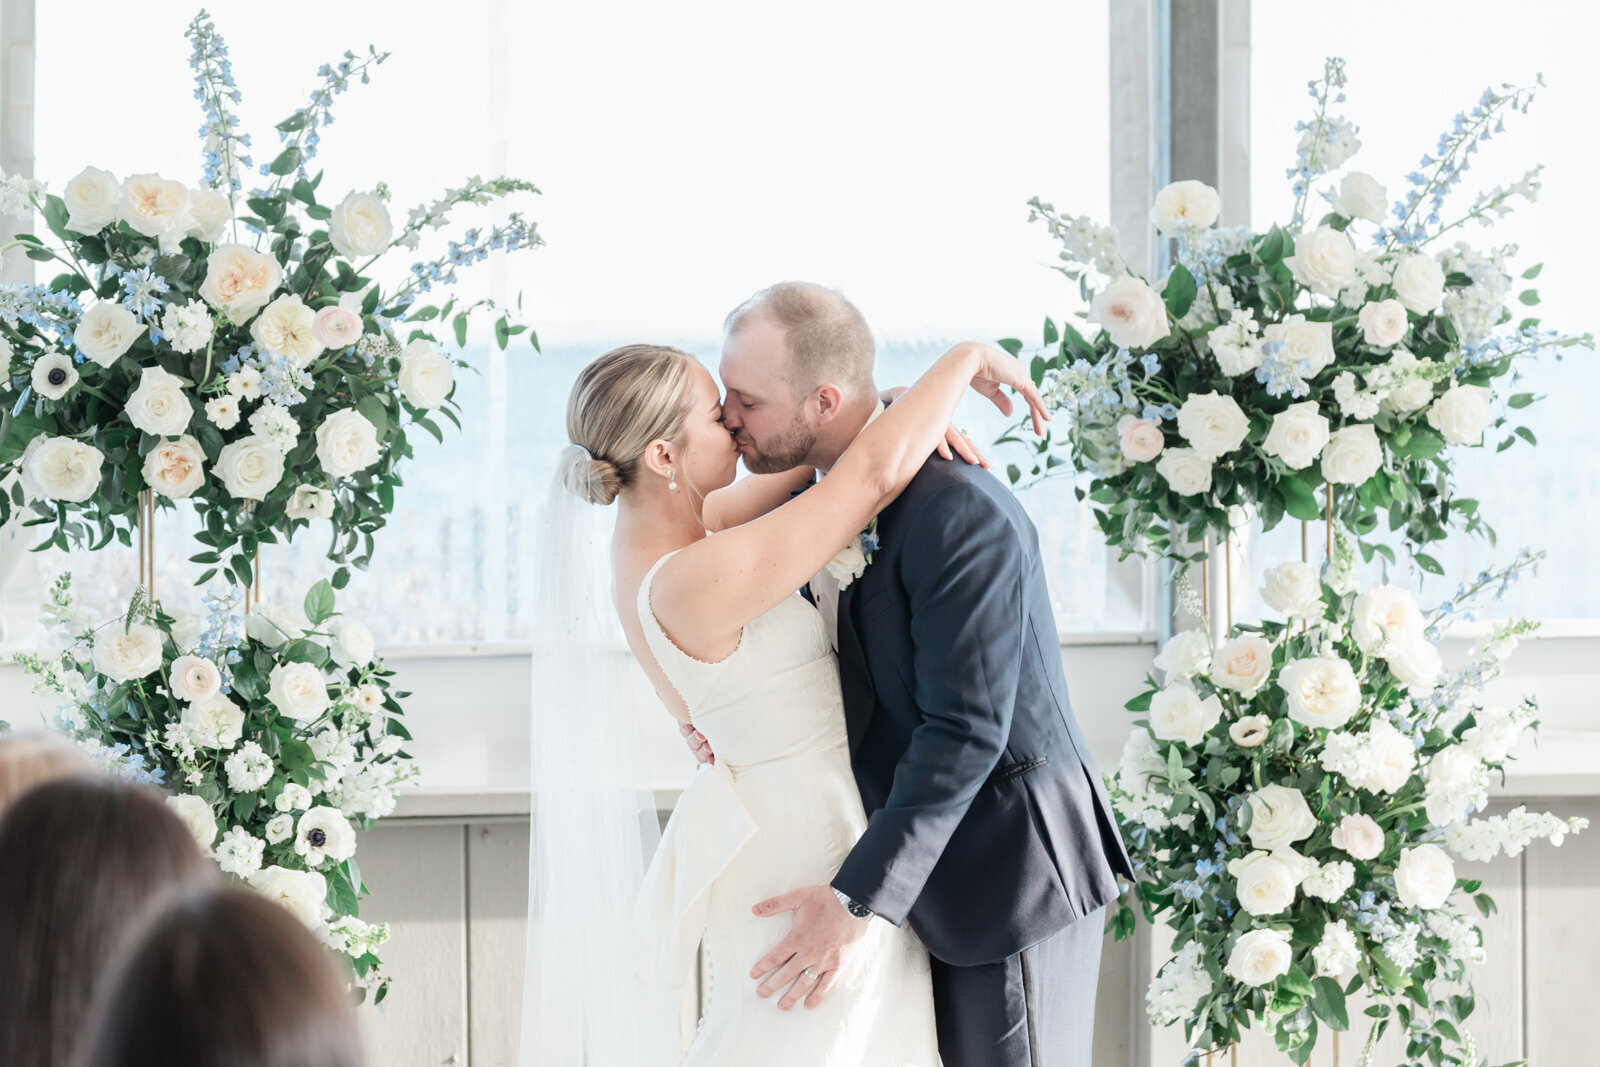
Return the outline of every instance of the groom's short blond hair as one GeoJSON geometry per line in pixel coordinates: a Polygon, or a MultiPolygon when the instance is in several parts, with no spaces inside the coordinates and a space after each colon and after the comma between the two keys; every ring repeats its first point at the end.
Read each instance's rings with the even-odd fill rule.
{"type": "Polygon", "coordinates": [[[782,329],[789,362],[783,374],[798,396],[806,396],[823,384],[836,384],[850,393],[873,394],[875,346],[871,331],[860,311],[839,292],[814,283],[787,281],[762,289],[729,314],[725,322],[725,332],[732,337],[757,316],[766,318],[782,329]]]}

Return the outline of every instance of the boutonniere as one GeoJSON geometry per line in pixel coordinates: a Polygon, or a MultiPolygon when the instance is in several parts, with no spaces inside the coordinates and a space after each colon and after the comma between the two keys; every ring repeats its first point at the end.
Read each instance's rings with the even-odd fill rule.
{"type": "Polygon", "coordinates": [[[878,520],[875,516],[866,529],[849,542],[827,565],[826,569],[837,581],[841,592],[864,573],[866,566],[871,563],[879,547],[878,520]]]}

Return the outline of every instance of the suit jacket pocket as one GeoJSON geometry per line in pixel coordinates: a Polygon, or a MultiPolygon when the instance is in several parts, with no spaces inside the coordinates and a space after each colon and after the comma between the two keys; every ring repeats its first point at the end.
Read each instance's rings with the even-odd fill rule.
{"type": "Polygon", "coordinates": [[[1036,759],[1014,763],[1000,768],[993,772],[986,781],[984,785],[995,785],[1014,779],[1047,764],[1047,757],[1041,757],[1036,759]]]}
{"type": "Polygon", "coordinates": [[[893,600],[888,590],[879,589],[859,605],[853,605],[855,618],[860,620],[859,626],[863,631],[892,606],[893,600]]]}

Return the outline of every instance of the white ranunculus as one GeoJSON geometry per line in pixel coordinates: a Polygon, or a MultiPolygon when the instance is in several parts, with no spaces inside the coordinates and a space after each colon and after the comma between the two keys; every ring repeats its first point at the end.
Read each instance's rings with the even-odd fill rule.
{"type": "Polygon", "coordinates": [[[186,225],[190,207],[189,190],[180,182],[166,180],[155,174],[132,175],[121,185],[117,207],[118,216],[136,231],[148,237],[180,237],[186,225]]]}
{"type": "Polygon", "coordinates": [[[305,636],[311,628],[311,624],[304,614],[294,609],[267,602],[259,602],[246,620],[246,632],[249,637],[274,650],[305,636]]]}
{"type": "Polygon", "coordinates": [[[93,645],[92,660],[97,671],[119,684],[148,676],[162,667],[162,634],[152,626],[136,623],[126,626],[115,624],[101,631],[97,636],[93,645]]]}
{"type": "Polygon", "coordinates": [[[1245,984],[1256,987],[1267,985],[1288,972],[1293,960],[1293,954],[1287,935],[1279,931],[1270,929],[1249,930],[1239,938],[1231,952],[1225,968],[1227,974],[1245,984]]]}
{"type": "Polygon", "coordinates": [[[1259,747],[1266,739],[1271,729],[1271,719],[1265,715],[1252,715],[1241,718],[1229,726],[1229,738],[1238,746],[1244,748],[1259,747]]]}
{"type": "Polygon", "coordinates": [[[1380,585],[1358,596],[1353,604],[1350,623],[1352,635],[1358,647],[1365,653],[1372,654],[1387,642],[1395,645],[1422,638],[1424,620],[1414,596],[1403,588],[1392,585],[1380,585]]]}
{"type": "Polygon", "coordinates": [[[166,805],[180,820],[191,833],[201,850],[208,853],[217,835],[217,820],[210,805],[204,798],[191,794],[184,794],[165,798],[166,805]]]}
{"type": "Polygon", "coordinates": [[[199,616],[192,612],[183,609],[175,608],[167,611],[171,619],[170,635],[175,649],[181,653],[192,651],[197,646],[203,627],[199,616]]]}
{"type": "Polygon", "coordinates": [[[335,501],[332,492],[325,488],[302,484],[296,488],[286,506],[286,516],[291,519],[303,519],[332,518],[335,501]]]}
{"type": "Polygon", "coordinates": [[[1299,617],[1314,618],[1323,614],[1325,607],[1322,597],[1322,585],[1316,569],[1301,561],[1288,561],[1268,569],[1264,574],[1265,582],[1261,590],[1264,603],[1289,618],[1299,617]]]}
{"type": "Polygon", "coordinates": [[[1269,324],[1263,331],[1264,341],[1283,344],[1278,358],[1305,365],[1304,376],[1309,381],[1334,363],[1336,356],[1333,339],[1331,322],[1311,320],[1300,314],[1288,315],[1281,323],[1269,324]]]}
{"type": "Polygon", "coordinates": [[[115,221],[120,192],[118,180],[109,172],[90,166],[82,171],[68,183],[61,195],[69,214],[66,229],[86,236],[97,233],[107,225],[115,221]]]}
{"type": "Polygon", "coordinates": [[[1152,215],[1158,230],[1165,235],[1173,235],[1188,227],[1208,227],[1214,225],[1220,215],[1221,201],[1217,190],[1202,182],[1194,180],[1182,180],[1167,185],[1156,195],[1152,215]]]}
{"type": "Polygon", "coordinates": [[[287,814],[281,814],[272,818],[265,827],[265,835],[268,842],[272,844],[278,844],[288,839],[294,833],[294,820],[292,816],[287,814]]]}
{"type": "Polygon", "coordinates": [[[220,692],[222,681],[220,672],[215,663],[208,659],[193,655],[183,655],[174,660],[170,668],[169,683],[172,694],[181,700],[192,703],[203,701],[220,692]]]}
{"type": "Polygon", "coordinates": [[[1443,668],[1441,655],[1434,645],[1423,639],[1411,639],[1390,648],[1383,655],[1392,674],[1411,689],[1414,694],[1431,692],[1436,686],[1443,668]]]}
{"type": "Polygon", "coordinates": [[[1236,896],[1241,909],[1247,913],[1256,916],[1277,914],[1286,910],[1293,904],[1300,878],[1296,865],[1266,851],[1257,851],[1228,862],[1227,871],[1236,881],[1236,896]]]}
{"type": "Polygon", "coordinates": [[[1088,321],[1102,325],[1118,347],[1145,348],[1167,336],[1170,332],[1165,302],[1144,280],[1131,276],[1126,276],[1111,283],[1093,297],[1088,321]]]}
{"type": "Polygon", "coordinates": [[[1387,203],[1386,188],[1365,172],[1352,171],[1344,177],[1334,197],[1333,203],[1335,210],[1351,219],[1361,219],[1376,223],[1383,222],[1387,203]]]}
{"type": "Polygon", "coordinates": [[[1148,462],[1158,457],[1165,445],[1164,435],[1157,423],[1150,420],[1137,418],[1131,415],[1123,415],[1118,422],[1119,446],[1124,456],[1132,462],[1148,462]]]}
{"type": "Polygon", "coordinates": [[[1331,433],[1327,445],[1323,448],[1321,470],[1328,483],[1358,486],[1369,480],[1383,465],[1383,451],[1375,428],[1370,422],[1348,426],[1331,433]]]}
{"type": "Polygon", "coordinates": [[[1359,683],[1350,665],[1334,655],[1294,660],[1287,663],[1279,673],[1278,683],[1288,697],[1289,718],[1308,726],[1333,729],[1343,725],[1359,710],[1361,695],[1359,683]]]}
{"type": "Polygon", "coordinates": [[[1270,673],[1273,659],[1273,644],[1259,635],[1243,634],[1228,641],[1218,649],[1210,664],[1209,677],[1216,686],[1236,691],[1247,697],[1258,691],[1270,673]]]}
{"type": "Polygon", "coordinates": [[[309,789],[296,783],[291,782],[284,785],[273,803],[276,810],[280,812],[291,812],[296,810],[307,811],[313,806],[313,796],[309,789]]]}
{"type": "Polygon", "coordinates": [[[270,673],[268,699],[282,714],[293,719],[314,720],[329,706],[328,692],[320,671],[310,663],[277,664],[270,673]]]}
{"type": "Polygon", "coordinates": [[[327,909],[325,902],[327,887],[325,876],[313,871],[297,871],[274,865],[261,870],[249,877],[249,884],[263,895],[286,908],[309,928],[316,929],[322,925],[327,909]]]}
{"type": "Polygon", "coordinates": [[[332,622],[329,627],[332,639],[331,655],[335,663],[346,669],[368,665],[372,660],[375,652],[375,641],[370,630],[359,620],[347,617],[342,617],[332,622]]]}
{"type": "Polygon", "coordinates": [[[256,435],[251,435],[225,445],[219,454],[215,469],[216,474],[229,494],[239,499],[262,500],[281,482],[284,471],[284,455],[268,441],[256,435]]]}
{"type": "Polygon", "coordinates": [[[398,383],[406,399],[415,407],[426,410],[437,408],[443,404],[454,386],[454,367],[451,361],[439,353],[427,339],[419,338],[406,345],[402,353],[398,383]]]}
{"type": "Polygon", "coordinates": [[[220,240],[227,225],[232,219],[232,208],[227,196],[219,191],[208,188],[198,188],[190,190],[190,213],[188,234],[208,244],[214,244],[220,240]]]}
{"type": "Polygon", "coordinates": [[[245,720],[244,712],[227,696],[218,692],[208,697],[190,704],[183,709],[180,721],[191,727],[198,741],[206,747],[223,750],[230,749],[240,741],[245,720]]]}
{"type": "Polygon", "coordinates": [[[1410,739],[1386,720],[1376,720],[1368,729],[1367,763],[1362,781],[1355,784],[1375,792],[1396,793],[1406,785],[1416,769],[1415,748],[1410,739]]]}
{"type": "Polygon", "coordinates": [[[294,846],[295,853],[303,857],[308,866],[317,867],[327,860],[339,863],[353,856],[356,850],[355,831],[341,813],[334,808],[323,805],[308,810],[298,821],[294,846]]]}
{"type": "Polygon", "coordinates": [[[868,562],[858,536],[853,538],[826,564],[825,569],[843,589],[864,573],[868,562]]]}
{"type": "Polygon", "coordinates": [[[313,328],[315,315],[298,294],[279,295],[266,306],[250,325],[251,335],[259,347],[272,354],[290,359],[296,366],[306,367],[323,351],[323,346],[315,337],[313,328]]]}
{"type": "Polygon", "coordinates": [[[99,489],[104,456],[98,449],[71,438],[39,436],[30,441],[19,462],[19,481],[26,497],[79,503],[88,500],[99,489]]]}
{"type": "Polygon", "coordinates": [[[1194,688],[1181,684],[1166,686],[1152,697],[1149,715],[1151,729],[1156,739],[1198,745],[1221,718],[1223,708],[1215,694],[1202,700],[1194,688]]]}
{"type": "Polygon", "coordinates": [[[109,367],[129,349],[146,329],[131,312],[120,304],[109,301],[100,301],[86,311],[73,335],[75,345],[82,354],[102,367],[109,367]]]}
{"type": "Polygon", "coordinates": [[[316,312],[312,325],[313,338],[326,349],[339,350],[353,345],[360,339],[362,332],[361,318],[354,311],[335,305],[323,308],[316,312]]]}
{"type": "Polygon", "coordinates": [[[1297,470],[1306,468],[1320,455],[1330,436],[1328,419],[1319,413],[1317,401],[1305,401],[1289,405],[1287,409],[1275,416],[1262,445],[1264,451],[1281,459],[1289,468],[1297,470]]]}
{"type": "Polygon", "coordinates": [[[139,385],[129,397],[126,406],[126,414],[130,422],[139,430],[157,436],[169,437],[182,434],[188,427],[193,415],[193,407],[183,387],[183,380],[159,367],[151,366],[143,369],[139,385]]]}
{"type": "Polygon", "coordinates": [[[1390,299],[1364,304],[1358,314],[1358,325],[1362,329],[1364,342],[1374,347],[1392,347],[1403,340],[1410,326],[1404,305],[1399,300],[1390,299]]]}
{"type": "Polygon", "coordinates": [[[1382,403],[1384,407],[1397,413],[1404,414],[1417,410],[1428,405],[1433,399],[1433,383],[1425,379],[1417,378],[1409,378],[1393,389],[1385,396],[1382,403]]]}
{"type": "Polygon", "coordinates": [[[1431,255],[1417,253],[1406,256],[1394,267],[1393,286],[1397,297],[1407,310],[1420,314],[1427,314],[1439,308],[1443,302],[1446,277],[1437,260],[1431,255]]]}
{"type": "Polygon", "coordinates": [[[1295,253],[1283,261],[1298,282],[1324,296],[1334,299],[1358,277],[1356,250],[1347,234],[1327,226],[1322,226],[1295,239],[1295,253]]]}
{"type": "Polygon", "coordinates": [[[1252,816],[1248,835],[1253,846],[1270,852],[1290,847],[1293,843],[1309,837],[1317,828],[1317,821],[1300,790],[1272,783],[1247,796],[1246,801],[1251,810],[1252,816]]]}
{"type": "Polygon", "coordinates": [[[1157,472],[1176,493],[1186,496],[1208,493],[1212,487],[1213,462],[1190,448],[1175,447],[1165,449],[1156,464],[1157,472]]]}
{"type": "Polygon", "coordinates": [[[1455,872],[1453,862],[1445,850],[1436,845],[1425,844],[1404,850],[1395,871],[1395,880],[1398,897],[1404,906],[1428,909],[1444,908],[1455,886],[1455,872]]]}
{"type": "Polygon", "coordinates": [[[1203,628],[1193,628],[1176,634],[1164,644],[1154,662],[1154,666],[1163,672],[1169,680],[1179,677],[1190,677],[1205,669],[1211,658],[1210,641],[1203,628]]]}
{"type": "Polygon", "coordinates": [[[393,226],[388,212],[382,200],[373,194],[351,191],[333,211],[328,223],[330,240],[340,255],[347,259],[379,255],[388,248],[393,239],[393,226]]]}
{"type": "Polygon", "coordinates": [[[71,357],[60,351],[50,351],[37,359],[31,369],[30,380],[35,393],[49,400],[60,400],[79,382],[80,376],[71,357]]]}
{"type": "Polygon", "coordinates": [[[282,269],[275,258],[240,244],[219,245],[208,257],[206,275],[199,291],[201,297],[214,307],[225,310],[234,323],[243,323],[269,302],[283,280],[282,269]]]}
{"type": "Polygon", "coordinates": [[[1385,833],[1379,824],[1369,816],[1362,814],[1345,815],[1333,832],[1331,843],[1333,847],[1344,851],[1354,859],[1372,860],[1382,853],[1385,843],[1385,833]]]}
{"type": "Polygon", "coordinates": [[[1472,385],[1455,385],[1434,401],[1427,414],[1427,422],[1451,444],[1476,446],[1481,444],[1483,434],[1491,421],[1491,391],[1488,387],[1472,385]]]}
{"type": "Polygon", "coordinates": [[[145,480],[152,490],[170,499],[183,499],[189,497],[204,484],[205,478],[203,450],[195,438],[186,434],[173,441],[162,441],[146,455],[142,471],[145,480]]]}
{"type": "Polygon", "coordinates": [[[381,456],[375,425],[354,409],[344,409],[329,415],[316,431],[317,456],[322,469],[332,478],[336,479],[350,476],[373,465],[381,456]]]}
{"type": "Polygon", "coordinates": [[[1238,448],[1248,435],[1249,421],[1236,401],[1230,396],[1212,392],[1188,396],[1178,411],[1177,424],[1179,433],[1200,456],[1213,461],[1238,448]]]}

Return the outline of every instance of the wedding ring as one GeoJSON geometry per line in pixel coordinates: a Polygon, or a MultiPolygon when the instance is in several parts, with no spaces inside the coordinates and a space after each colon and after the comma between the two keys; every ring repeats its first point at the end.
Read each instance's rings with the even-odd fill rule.
{"type": "Polygon", "coordinates": [[[802,974],[813,981],[819,980],[819,975],[808,967],[803,970],[802,974]]]}

